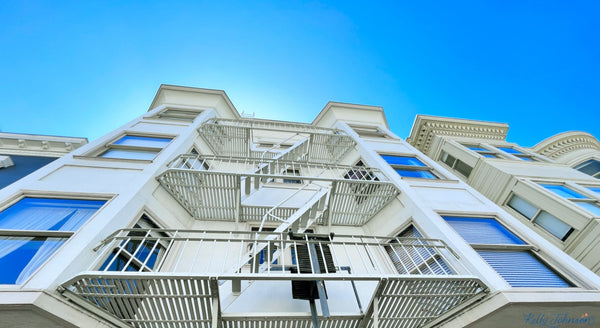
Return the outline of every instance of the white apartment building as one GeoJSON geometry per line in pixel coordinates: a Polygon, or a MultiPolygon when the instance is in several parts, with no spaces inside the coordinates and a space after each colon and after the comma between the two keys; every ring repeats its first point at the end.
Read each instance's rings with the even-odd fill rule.
{"type": "Polygon", "coordinates": [[[497,205],[458,177],[452,168],[431,159],[390,131],[382,107],[329,102],[311,124],[241,117],[224,91],[161,85],[148,111],[120,128],[67,154],[0,191],[0,304],[0,327],[211,327],[236,328],[383,327],[528,327],[550,322],[576,327],[600,325],[600,277],[563,252],[560,246],[536,233],[514,210],[497,205]]]}
{"type": "Polygon", "coordinates": [[[596,273],[600,275],[600,182],[597,178],[600,171],[600,144],[594,136],[584,132],[565,132],[547,139],[532,148],[523,147],[506,141],[508,124],[418,115],[408,140],[411,144],[465,181],[539,234],[596,273]]]}

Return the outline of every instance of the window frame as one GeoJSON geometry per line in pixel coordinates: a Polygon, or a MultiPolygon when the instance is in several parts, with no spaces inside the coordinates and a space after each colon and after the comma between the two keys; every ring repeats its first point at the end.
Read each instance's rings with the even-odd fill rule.
{"type": "MultiPolygon", "coordinates": [[[[160,241],[154,244],[143,262],[136,255],[147,241],[136,243],[129,239],[125,243],[124,241],[115,247],[106,252],[107,253],[97,265],[98,271],[115,272],[132,272],[125,269],[130,266],[134,268],[136,272],[153,272],[161,268],[163,260],[167,253],[168,247],[168,242],[164,241],[160,241]],[[124,268],[116,270],[110,270],[109,267],[120,258],[126,261],[124,268]],[[152,267],[148,266],[147,262],[154,249],[158,249],[158,253],[152,267]],[[126,248],[130,244],[135,247],[135,251],[131,252],[126,248]]],[[[162,229],[155,219],[146,212],[143,212],[133,224],[130,229],[162,229]]],[[[149,235],[141,236],[131,235],[136,231],[129,231],[127,237],[141,237],[145,238],[150,237],[169,237],[168,233],[159,231],[149,235]]]]}
{"type": "Polygon", "coordinates": [[[509,144],[505,145],[497,145],[485,143],[460,143],[460,145],[468,149],[469,151],[474,152],[483,157],[488,158],[494,158],[510,160],[517,160],[531,162],[545,162],[536,154],[517,146],[509,144]],[[514,151],[506,151],[509,149],[514,151]]]}
{"type": "Polygon", "coordinates": [[[564,183],[538,182],[536,183],[543,188],[546,192],[550,192],[553,197],[559,197],[563,199],[567,200],[576,205],[581,209],[591,214],[595,217],[600,217],[600,200],[599,200],[592,196],[587,195],[587,193],[594,193],[594,192],[584,187],[587,190],[582,191],[578,190],[580,188],[574,188],[568,184],[564,183]],[[582,197],[568,197],[558,194],[545,186],[559,186],[565,188],[570,191],[582,197]],[[596,212],[585,207],[579,204],[589,204],[596,208],[596,212]]]}
{"type": "MultiPolygon", "coordinates": [[[[527,239],[508,227],[495,216],[472,214],[445,214],[439,214],[444,222],[477,253],[484,262],[488,265],[512,288],[575,288],[579,287],[572,278],[569,278],[567,274],[558,269],[555,265],[551,265],[539,252],[538,248],[528,242],[527,239]],[[494,251],[499,252],[526,253],[536,260],[549,271],[565,282],[569,286],[561,287],[535,286],[519,286],[515,287],[490,263],[480,254],[479,250],[486,252],[494,251]],[[509,240],[511,236],[520,240],[523,244],[515,243],[471,243],[445,219],[449,217],[461,219],[482,219],[493,220],[500,227],[510,234],[509,240]]],[[[521,273],[524,276],[526,272],[521,273]]]]}
{"type": "MultiPolygon", "coordinates": [[[[109,197],[93,195],[87,196],[68,194],[56,194],[50,195],[42,193],[29,193],[25,194],[21,194],[17,197],[12,198],[11,201],[5,203],[0,209],[0,214],[18,204],[25,199],[29,199],[77,201],[90,201],[103,202],[83,221],[78,226],[73,229],[65,230],[50,230],[55,226],[45,229],[19,229],[15,228],[9,229],[0,229],[0,239],[5,238],[31,238],[28,242],[41,239],[47,241],[54,239],[60,243],[36,268],[32,269],[31,273],[20,282],[15,281],[14,283],[4,284],[0,283],[0,285],[13,286],[26,284],[30,278],[34,276],[45,264],[69,242],[70,238],[87,225],[99,212],[103,210],[111,198],[109,197]]],[[[21,273],[26,269],[32,259],[37,255],[38,249],[27,263],[25,267],[21,269],[21,273]]],[[[24,244],[5,255],[7,255],[21,248],[24,244]]],[[[77,209],[76,206],[71,208],[77,209]]]]}
{"type": "Polygon", "coordinates": [[[404,154],[383,152],[379,153],[378,154],[402,179],[406,178],[411,179],[440,180],[447,179],[439,173],[433,168],[428,165],[426,161],[424,161],[418,156],[411,154],[404,154]],[[423,164],[423,166],[417,165],[391,164],[393,163],[388,162],[384,156],[387,156],[403,158],[410,158],[414,159],[423,164]],[[427,172],[434,177],[422,177],[404,176],[399,173],[398,170],[406,171],[423,172],[427,172]]]}
{"type": "Polygon", "coordinates": [[[444,150],[442,150],[440,154],[439,160],[446,165],[451,169],[464,177],[468,179],[470,176],[474,168],[467,164],[463,161],[444,150]],[[467,175],[456,167],[460,165],[463,165],[469,168],[467,175]],[[454,161],[449,161],[452,163],[445,162],[447,161],[445,160],[450,158],[454,159],[452,160],[454,161]]]}
{"type": "Polygon", "coordinates": [[[348,123],[348,125],[360,138],[377,139],[395,139],[387,133],[384,129],[377,125],[365,125],[348,123]]]}
{"type": "Polygon", "coordinates": [[[193,123],[196,118],[206,110],[200,109],[188,109],[172,107],[168,107],[153,116],[155,118],[163,120],[167,120],[181,122],[193,123]],[[175,113],[168,113],[170,112],[177,112],[175,113]],[[189,113],[189,115],[186,114],[189,113]]]}
{"type": "Polygon", "coordinates": [[[546,233],[552,236],[562,242],[566,242],[569,237],[573,236],[576,230],[573,226],[565,222],[556,216],[538,206],[534,205],[531,201],[516,193],[512,192],[506,200],[505,205],[512,210],[517,213],[535,226],[540,228],[546,233]],[[555,219],[570,227],[570,228],[562,237],[556,235],[550,231],[543,225],[537,222],[540,217],[546,213],[555,219]],[[530,205],[531,207],[536,209],[535,213],[529,217],[527,213],[523,213],[516,208],[510,205],[511,201],[515,196],[530,205]]]}
{"type": "MultiPolygon", "coordinates": [[[[432,256],[425,258],[419,248],[414,249],[409,252],[402,250],[406,253],[411,253],[415,252],[418,256],[416,260],[411,256],[411,263],[403,264],[401,260],[401,256],[398,256],[398,251],[392,246],[395,244],[399,244],[399,238],[425,238],[414,222],[410,222],[409,224],[405,225],[391,236],[384,248],[387,254],[391,266],[400,274],[427,274],[422,272],[425,271],[430,270],[432,275],[446,275],[453,274],[457,272],[455,268],[451,264],[446,262],[442,256],[438,251],[434,251],[432,256]],[[445,273],[436,273],[433,269],[434,263],[438,265],[438,268],[442,269],[445,273]],[[405,235],[411,229],[414,236],[405,235]],[[399,261],[395,261],[390,251],[391,250],[393,254],[399,261]],[[408,267],[412,265],[412,269],[408,267]]],[[[423,246],[428,245],[421,242],[416,245],[423,246]]],[[[432,252],[428,251],[424,248],[425,252],[432,252]]]]}
{"type": "Polygon", "coordinates": [[[89,155],[97,159],[113,161],[115,160],[120,161],[126,161],[143,162],[148,163],[153,161],[160,153],[164,149],[170,145],[177,136],[176,135],[162,134],[156,134],[133,132],[125,131],[90,153],[89,155]],[[135,137],[159,139],[169,139],[169,141],[162,147],[127,145],[114,144],[126,137],[135,137]],[[119,157],[108,157],[102,156],[112,150],[117,150],[130,151],[136,153],[154,153],[154,156],[150,159],[131,158],[119,157]]]}
{"type": "Polygon", "coordinates": [[[581,170],[581,168],[583,168],[588,165],[586,165],[582,166],[582,165],[593,161],[599,164],[600,166],[600,159],[595,157],[591,157],[593,158],[588,158],[582,161],[577,164],[572,166],[574,170],[575,169],[582,173],[597,179],[600,179],[600,169],[594,173],[592,174],[587,173],[581,170]]]}

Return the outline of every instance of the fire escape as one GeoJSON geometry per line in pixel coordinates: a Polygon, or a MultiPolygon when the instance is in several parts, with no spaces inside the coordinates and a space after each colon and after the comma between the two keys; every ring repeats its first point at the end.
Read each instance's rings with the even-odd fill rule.
{"type": "Polygon", "coordinates": [[[330,233],[340,226],[363,226],[400,193],[380,170],[362,165],[350,166],[337,163],[356,146],[354,141],[341,131],[315,127],[310,125],[270,121],[213,119],[200,126],[199,133],[214,154],[183,154],[168,164],[166,170],[157,177],[158,181],[195,219],[241,223],[250,222],[258,227],[257,231],[178,230],[149,228],[123,229],[110,236],[98,247],[99,254],[90,271],[82,273],[60,286],[64,295],[123,327],[215,327],[248,328],[271,327],[416,327],[431,326],[482,296],[486,288],[477,277],[457,275],[455,255],[441,240],[340,234],[317,235],[306,229],[324,225],[330,233]],[[246,299],[265,283],[280,284],[290,281],[293,299],[309,300],[311,314],[262,311],[254,314],[227,310],[241,304],[252,304],[246,299]],[[260,135],[275,136],[282,141],[258,150],[253,141],[260,135]],[[111,271],[108,259],[126,259],[127,263],[119,272],[111,271]],[[343,303],[354,299],[349,311],[330,310],[329,304],[343,303]],[[326,284],[347,288],[347,294],[326,291],[326,284]],[[277,228],[265,232],[265,225],[277,228]],[[320,314],[316,307],[316,299],[320,306],[320,314]],[[152,261],[148,254],[156,254],[152,261]]]}

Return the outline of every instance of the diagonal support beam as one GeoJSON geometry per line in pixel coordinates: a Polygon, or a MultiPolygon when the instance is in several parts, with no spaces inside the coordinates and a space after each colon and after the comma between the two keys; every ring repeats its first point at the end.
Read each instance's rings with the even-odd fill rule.
{"type": "MultiPolygon", "coordinates": [[[[389,280],[385,279],[380,280],[377,286],[370,304],[362,320],[357,328],[366,328],[372,315],[374,316],[374,325],[377,320],[378,322],[379,308],[379,299],[383,293],[384,290],[389,280]],[[375,308],[377,308],[377,313],[375,313],[375,308]]],[[[376,328],[375,324],[373,327],[376,328]]]]}
{"type": "MultiPolygon", "coordinates": [[[[320,301],[322,313],[324,317],[330,317],[330,314],[328,306],[327,299],[325,291],[324,282],[321,280],[317,280],[316,283],[320,301]]],[[[308,247],[310,254],[311,263],[315,274],[320,274],[321,272],[320,266],[318,260],[316,248],[314,243],[308,243],[308,247]]]]}

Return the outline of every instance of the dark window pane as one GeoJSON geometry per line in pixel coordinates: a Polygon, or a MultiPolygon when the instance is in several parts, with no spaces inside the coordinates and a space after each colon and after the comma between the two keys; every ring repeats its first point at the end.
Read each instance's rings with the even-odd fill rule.
{"type": "Polygon", "coordinates": [[[578,170],[589,175],[596,176],[596,174],[600,172],[600,161],[594,159],[590,159],[574,167],[578,170]]]}
{"type": "Polygon", "coordinates": [[[471,167],[460,160],[457,160],[455,167],[455,168],[458,172],[462,174],[466,177],[469,177],[472,171],[472,167],[471,167]]]}

